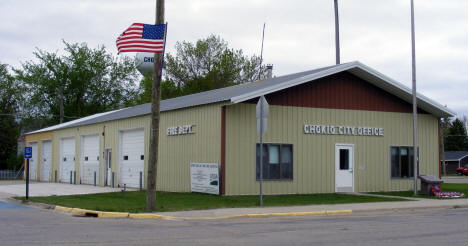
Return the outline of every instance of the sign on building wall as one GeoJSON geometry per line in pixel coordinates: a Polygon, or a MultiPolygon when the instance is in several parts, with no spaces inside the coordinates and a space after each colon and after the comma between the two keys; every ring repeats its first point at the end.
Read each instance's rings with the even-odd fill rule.
{"type": "Polygon", "coordinates": [[[180,135],[193,134],[195,133],[194,130],[195,125],[184,125],[182,126],[178,126],[168,127],[166,132],[168,136],[175,136],[180,135]]]}
{"type": "Polygon", "coordinates": [[[384,136],[384,129],[382,128],[371,127],[355,126],[345,126],[323,125],[312,125],[304,124],[304,134],[329,135],[340,135],[363,136],[384,136]]]}
{"type": "Polygon", "coordinates": [[[206,193],[219,195],[219,167],[217,163],[190,163],[191,190],[193,192],[206,193]]]}

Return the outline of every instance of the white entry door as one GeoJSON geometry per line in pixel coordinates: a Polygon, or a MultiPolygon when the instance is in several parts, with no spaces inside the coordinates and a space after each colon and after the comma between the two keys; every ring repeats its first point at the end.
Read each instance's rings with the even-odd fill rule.
{"type": "Polygon", "coordinates": [[[29,179],[32,180],[36,180],[37,171],[38,161],[38,154],[37,150],[38,150],[37,142],[33,142],[29,145],[32,149],[32,156],[29,161],[29,179]]]}
{"type": "Polygon", "coordinates": [[[100,170],[99,162],[100,164],[99,157],[100,150],[99,141],[99,135],[91,135],[87,136],[82,136],[81,155],[80,160],[81,158],[81,183],[86,184],[94,184],[96,177],[96,184],[99,184],[100,170]]]}
{"type": "Polygon", "coordinates": [[[112,153],[111,149],[107,149],[106,152],[106,171],[107,169],[106,175],[107,179],[106,180],[106,185],[109,186],[113,186],[112,181],[113,183],[112,174],[112,160],[111,155],[112,157],[112,153]]]}
{"type": "Polygon", "coordinates": [[[60,152],[60,182],[69,183],[73,183],[74,181],[75,161],[75,138],[73,137],[71,138],[67,138],[61,139],[60,152]]]}
{"type": "Polygon", "coordinates": [[[50,181],[51,172],[52,168],[51,169],[52,160],[51,162],[52,156],[52,143],[49,139],[49,141],[42,141],[41,156],[40,161],[41,159],[40,172],[40,180],[43,181],[50,181]]]}
{"type": "Polygon", "coordinates": [[[335,192],[354,192],[354,145],[350,144],[336,144],[335,149],[335,192]]]}

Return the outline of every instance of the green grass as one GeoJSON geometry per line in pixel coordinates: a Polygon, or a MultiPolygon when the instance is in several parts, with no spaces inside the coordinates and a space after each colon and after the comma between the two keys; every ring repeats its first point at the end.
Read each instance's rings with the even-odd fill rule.
{"type": "Polygon", "coordinates": [[[468,184],[453,184],[443,183],[442,186],[442,191],[453,192],[461,192],[465,194],[466,195],[468,195],[468,184]]]}
{"type": "MultiPolygon", "coordinates": [[[[82,195],[39,197],[30,197],[30,201],[56,205],[94,210],[105,211],[138,212],[144,212],[145,208],[146,191],[134,191],[136,192],[114,193],[109,193],[82,195]]],[[[157,211],[171,211],[194,210],[221,208],[246,207],[253,207],[258,206],[259,199],[258,196],[222,196],[194,193],[177,193],[157,192],[157,211]]],[[[264,206],[289,206],[300,205],[323,204],[362,203],[375,202],[398,201],[406,201],[402,198],[389,198],[343,194],[333,194],[288,195],[264,196],[264,206]]],[[[23,197],[18,199],[25,199],[23,197]]]]}
{"type": "MultiPolygon", "coordinates": [[[[464,198],[468,198],[468,184],[455,184],[443,183],[441,186],[443,192],[460,192],[465,194],[464,198]]],[[[415,197],[413,196],[413,192],[412,190],[410,191],[405,191],[385,192],[373,192],[369,194],[387,195],[402,197],[415,197]]],[[[446,198],[441,198],[428,196],[419,194],[417,197],[422,198],[444,199],[448,199],[446,198]]]]}

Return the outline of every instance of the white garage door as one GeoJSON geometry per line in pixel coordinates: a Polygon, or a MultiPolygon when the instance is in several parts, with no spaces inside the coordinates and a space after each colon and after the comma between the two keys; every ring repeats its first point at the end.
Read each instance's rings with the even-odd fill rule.
{"type": "MultiPolygon", "coordinates": [[[[61,139],[60,158],[60,181],[65,183],[69,183],[70,181],[70,173],[75,171],[75,138],[64,138],[66,139],[61,139]]],[[[72,175],[72,183],[73,181],[73,173],[72,175]]]]}
{"type": "Polygon", "coordinates": [[[43,141],[42,144],[41,152],[41,156],[40,161],[41,159],[40,172],[40,180],[43,181],[50,181],[51,172],[51,168],[52,148],[52,142],[50,141],[43,141]]]}
{"type": "Polygon", "coordinates": [[[120,152],[119,156],[120,170],[120,181],[119,183],[122,187],[124,184],[128,187],[133,187],[138,188],[140,185],[140,171],[142,174],[142,184],[144,187],[144,130],[137,130],[125,131],[121,132],[120,139],[120,152]]]}
{"type": "Polygon", "coordinates": [[[33,142],[28,145],[31,147],[32,147],[32,157],[29,161],[29,179],[32,180],[36,180],[37,173],[37,169],[38,163],[37,165],[38,159],[38,154],[37,150],[38,150],[37,146],[37,142],[33,142]]]}
{"type": "Polygon", "coordinates": [[[99,166],[99,135],[91,135],[89,136],[83,136],[82,138],[81,159],[80,164],[81,162],[81,183],[86,184],[94,184],[94,175],[96,175],[96,184],[99,184],[100,169],[99,166]]]}

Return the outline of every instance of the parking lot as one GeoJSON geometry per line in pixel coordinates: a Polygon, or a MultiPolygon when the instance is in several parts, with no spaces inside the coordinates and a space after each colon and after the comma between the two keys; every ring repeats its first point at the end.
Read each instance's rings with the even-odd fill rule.
{"type": "MultiPolygon", "coordinates": [[[[119,188],[104,187],[89,185],[78,185],[63,183],[35,182],[31,182],[29,186],[29,196],[43,196],[64,195],[87,194],[101,193],[114,192],[119,192],[123,189],[119,188]]],[[[0,198],[5,198],[17,196],[25,196],[26,188],[24,180],[19,180],[15,181],[0,181],[0,198]]],[[[136,190],[134,189],[126,189],[129,190],[136,190]]]]}

